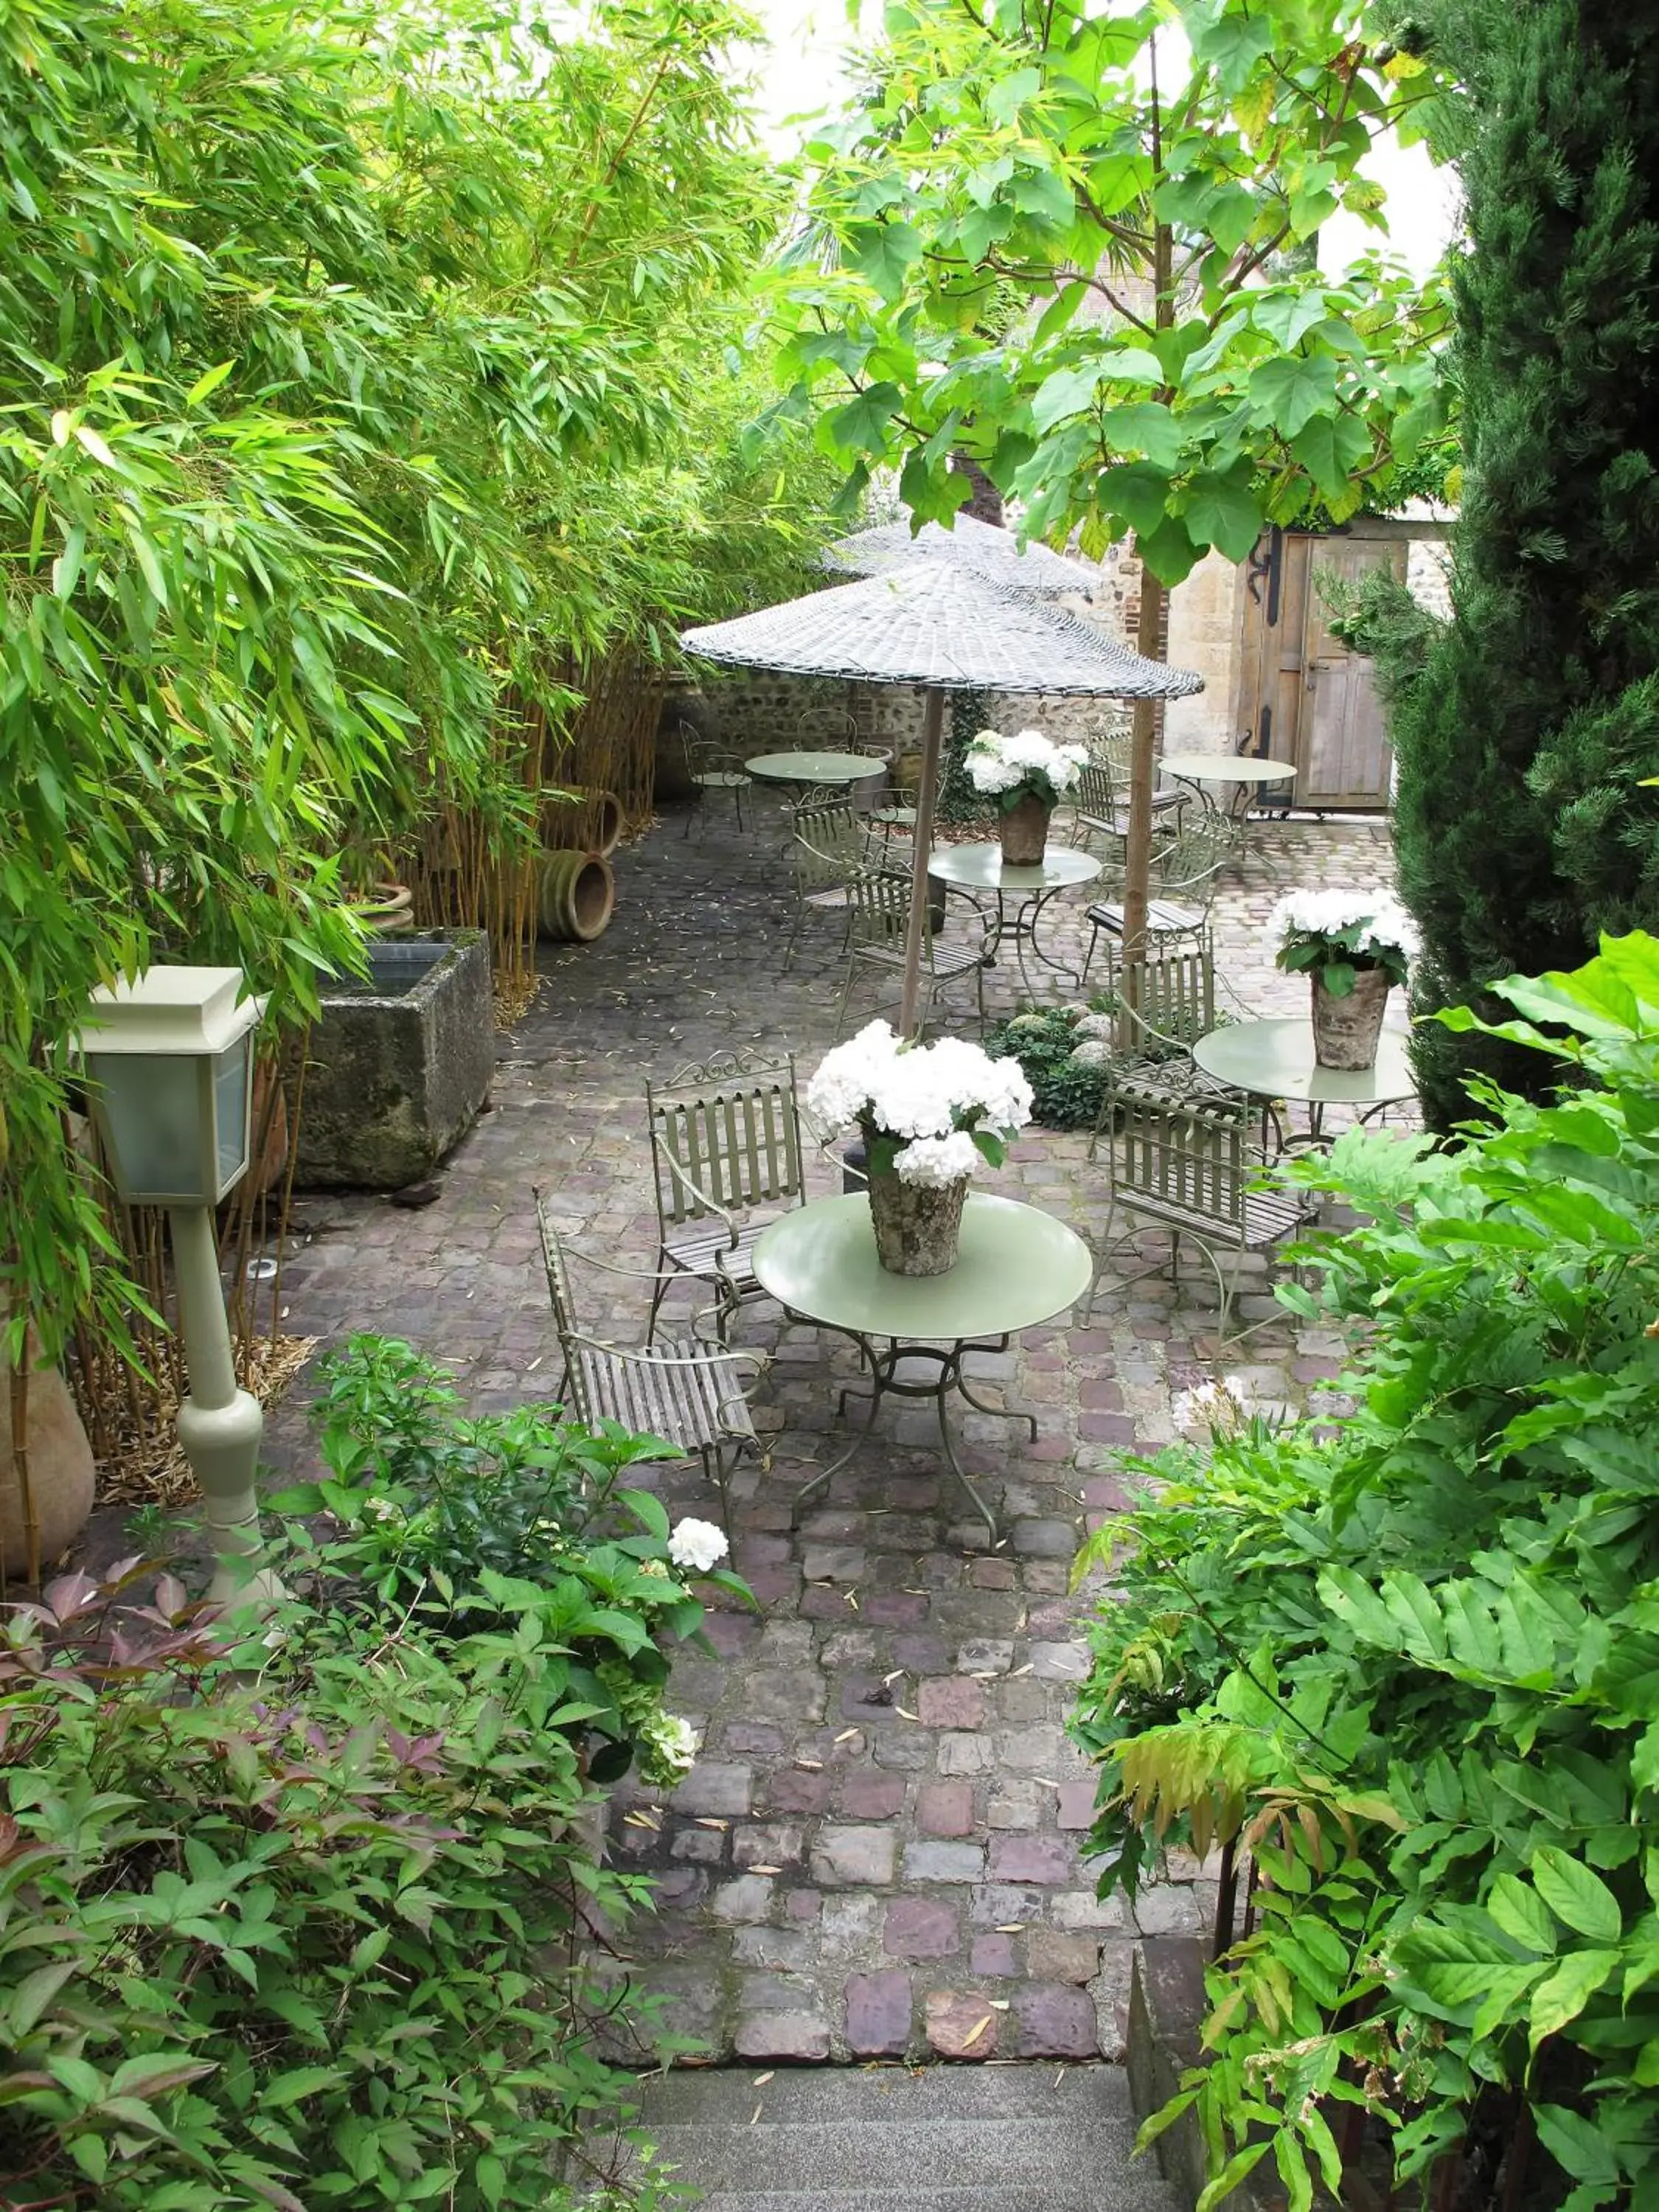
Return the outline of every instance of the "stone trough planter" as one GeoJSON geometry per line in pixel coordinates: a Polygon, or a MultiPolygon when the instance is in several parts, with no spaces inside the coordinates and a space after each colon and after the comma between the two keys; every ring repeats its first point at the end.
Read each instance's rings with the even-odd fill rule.
{"type": "Polygon", "coordinates": [[[488,939],[482,931],[427,932],[371,945],[368,979],[341,978],[325,991],[320,1018],[312,1030],[300,1123],[296,1182],[301,1186],[395,1189],[426,1176],[471,1126],[489,1091],[495,1049],[488,939]]]}

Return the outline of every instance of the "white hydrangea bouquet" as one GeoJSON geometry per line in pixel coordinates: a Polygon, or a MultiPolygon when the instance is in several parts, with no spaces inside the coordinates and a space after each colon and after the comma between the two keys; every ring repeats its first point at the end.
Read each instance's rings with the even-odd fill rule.
{"type": "Polygon", "coordinates": [[[1390,983],[1403,985],[1419,946],[1417,931],[1412,918],[1392,894],[1339,890],[1291,892],[1279,901],[1269,917],[1268,933],[1275,946],[1275,963],[1283,971],[1318,975],[1334,997],[1345,998],[1353,991],[1358,975],[1368,968],[1384,970],[1390,983]]]}
{"type": "Polygon", "coordinates": [[[1012,866],[1040,865],[1044,854],[1049,816],[1054,807],[1076,787],[1088,755],[1083,746],[1059,744],[1035,728],[1027,728],[1006,738],[992,728],[981,731],[965,749],[964,763],[975,788],[994,800],[1000,819],[999,831],[1004,864],[1012,866]]]}
{"type": "Polygon", "coordinates": [[[825,1056],[807,1087],[807,1110],[827,1127],[857,1127],[865,1144],[871,1206],[881,1264],[891,1273],[937,1275],[955,1263],[957,1230],[969,1182],[981,1164],[1002,1165],[1008,1144],[1031,1117],[1032,1090],[1015,1059],[994,1060],[978,1046],[950,1037],[923,1046],[902,1041],[885,1020],[876,1020],[825,1056]]]}
{"type": "Polygon", "coordinates": [[[1370,1067],[1375,1060],[1389,988],[1406,983],[1419,939],[1411,916],[1391,894],[1339,890],[1292,892],[1279,901],[1269,917],[1268,930],[1277,966],[1286,972],[1310,977],[1316,1060],[1321,1066],[1352,1071],[1370,1067]]]}
{"type": "Polygon", "coordinates": [[[1025,799],[1033,799],[1051,809],[1075,787],[1088,754],[1082,745],[1057,744],[1036,728],[1028,728],[1006,738],[988,727],[973,737],[963,757],[974,788],[995,799],[1000,812],[1008,812],[1025,799]]]}

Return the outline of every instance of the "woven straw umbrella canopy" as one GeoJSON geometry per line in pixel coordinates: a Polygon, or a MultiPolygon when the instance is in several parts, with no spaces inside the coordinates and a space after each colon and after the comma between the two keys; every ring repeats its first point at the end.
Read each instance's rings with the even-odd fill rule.
{"type": "Polygon", "coordinates": [[[728,621],[683,633],[686,652],[718,663],[881,684],[911,684],[926,687],[922,770],[917,800],[911,908],[900,1009],[900,1031],[907,1036],[915,1029],[929,857],[938,782],[945,692],[961,690],[1152,699],[1192,695],[1204,688],[1201,676],[1144,658],[1073,616],[1041,605],[1032,595],[1003,589],[955,563],[933,562],[832,588],[728,621]]]}
{"type": "Polygon", "coordinates": [[[1035,541],[1023,550],[1013,532],[962,514],[949,526],[929,521],[914,534],[907,520],[874,526],[837,541],[824,550],[823,565],[829,569],[858,576],[873,576],[937,562],[948,562],[1005,587],[1054,597],[1070,592],[1088,592],[1099,580],[1097,573],[1035,541]]]}

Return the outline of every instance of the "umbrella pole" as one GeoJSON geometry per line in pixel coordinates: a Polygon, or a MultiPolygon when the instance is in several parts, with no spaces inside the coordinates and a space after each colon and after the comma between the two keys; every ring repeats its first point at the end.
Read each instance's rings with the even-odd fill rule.
{"type": "Polygon", "coordinates": [[[898,1028],[901,1037],[910,1038],[917,1033],[922,950],[929,885],[927,871],[939,775],[945,694],[938,686],[928,686],[925,691],[921,767],[917,795],[910,903],[905,945],[898,1028]]]}

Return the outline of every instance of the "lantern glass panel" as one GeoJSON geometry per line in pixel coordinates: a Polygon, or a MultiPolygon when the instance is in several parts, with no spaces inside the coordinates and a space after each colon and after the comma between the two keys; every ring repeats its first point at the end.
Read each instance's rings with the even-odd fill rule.
{"type": "Polygon", "coordinates": [[[104,1123],[122,1187],[130,1193],[211,1197],[213,1194],[202,1191],[203,1141],[198,1060],[170,1054],[88,1054],[89,1072],[104,1092],[104,1123]]]}
{"type": "Polygon", "coordinates": [[[249,1074],[252,1054],[250,1040],[245,1036],[216,1059],[214,1073],[214,1102],[217,1195],[240,1177],[246,1165],[249,1117],[249,1074]]]}

